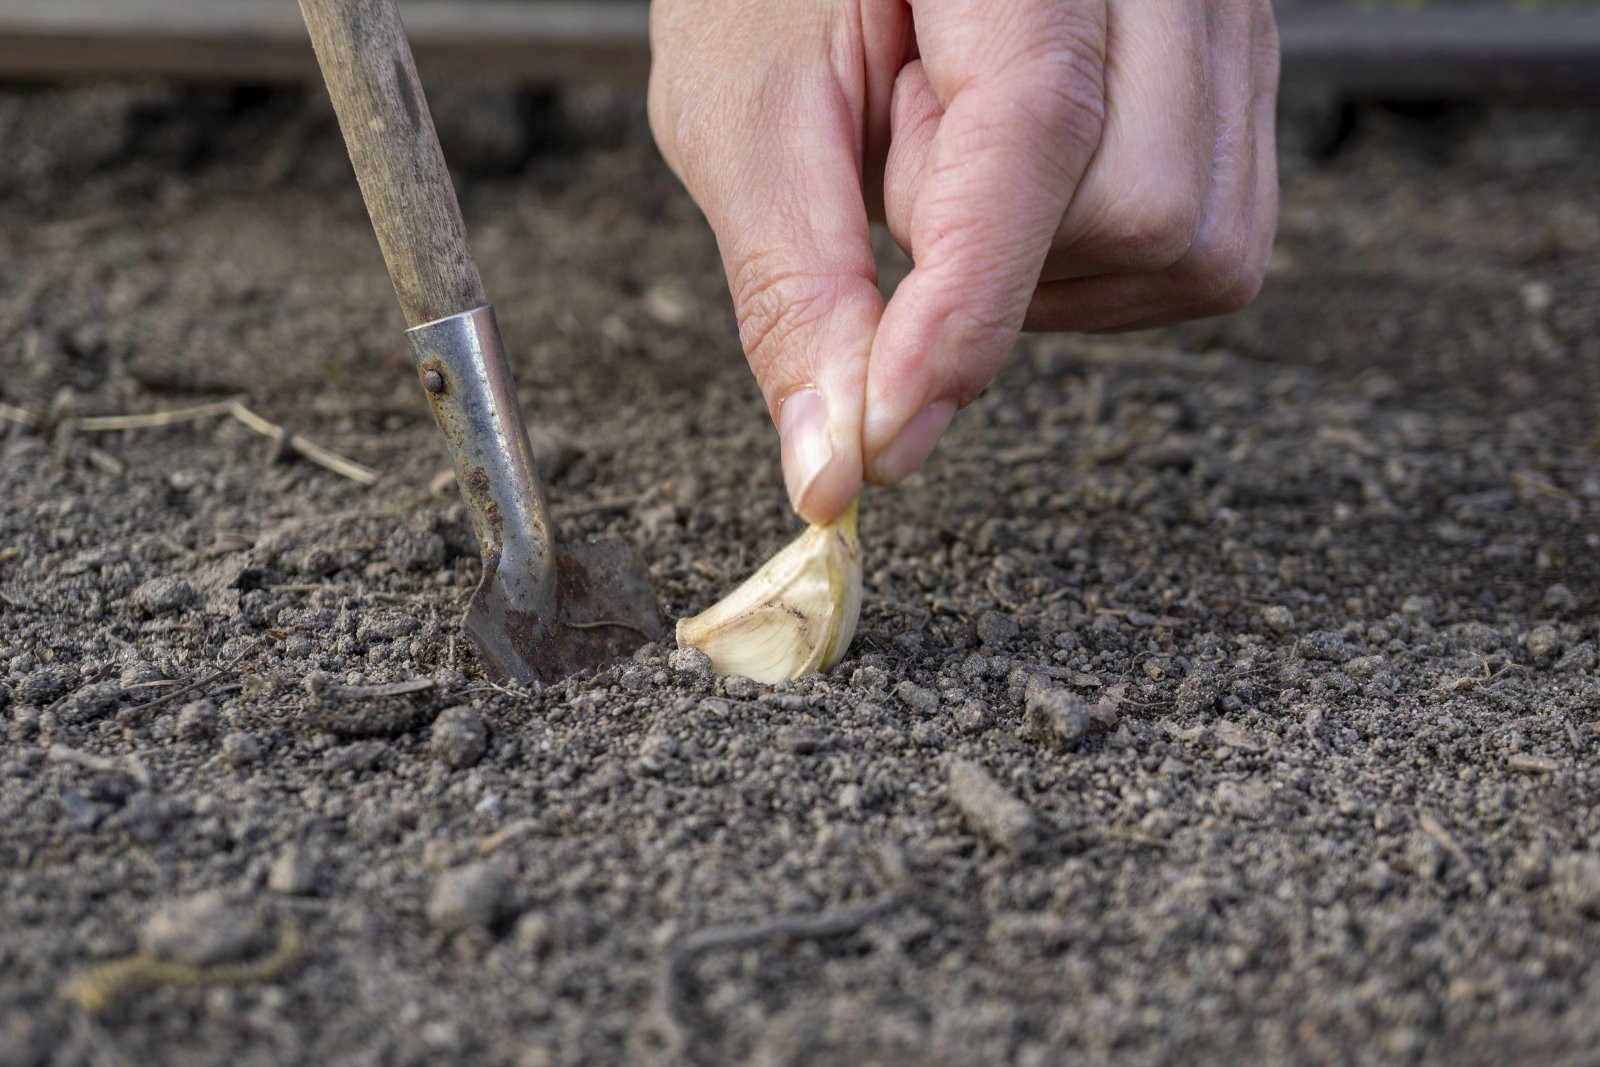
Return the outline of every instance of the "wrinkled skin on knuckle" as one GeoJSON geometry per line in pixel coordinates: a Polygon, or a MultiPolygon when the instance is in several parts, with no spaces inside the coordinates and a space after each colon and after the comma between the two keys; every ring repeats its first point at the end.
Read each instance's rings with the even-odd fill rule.
{"type": "Polygon", "coordinates": [[[1040,129],[1058,131],[1069,151],[1087,158],[1100,143],[1107,117],[1104,77],[1104,43],[1084,41],[1079,34],[1071,34],[1052,50],[1038,54],[1031,62],[1019,65],[1017,77],[1031,81],[1033,90],[1018,92],[1016,99],[1040,129]]]}
{"type": "Polygon", "coordinates": [[[764,390],[782,387],[775,379],[780,361],[793,351],[795,342],[824,320],[833,303],[829,289],[831,279],[777,268],[762,256],[744,260],[730,275],[730,289],[733,295],[740,340],[750,366],[764,390]]]}
{"type": "Polygon", "coordinates": [[[950,397],[961,408],[970,403],[985,389],[1017,338],[1027,301],[1032,295],[1028,292],[1019,300],[951,297],[935,310],[932,316],[940,335],[960,339],[962,359],[949,365],[927,366],[923,370],[933,378],[933,393],[950,397]]]}
{"type": "Polygon", "coordinates": [[[1182,262],[1191,252],[1202,224],[1203,210],[1201,191],[1181,187],[1171,180],[1159,180],[1153,188],[1143,188],[1122,197],[1110,208],[1096,238],[1106,251],[1135,269],[1154,271],[1166,270],[1182,262]]]}
{"type": "Polygon", "coordinates": [[[1196,242],[1181,266],[1179,282],[1188,299],[1190,313],[1198,317],[1225,314],[1240,310],[1254,299],[1263,284],[1266,266],[1265,257],[1253,254],[1253,235],[1246,226],[1217,226],[1207,235],[1196,242]]]}
{"type": "Polygon", "coordinates": [[[1085,2],[1057,5],[1042,28],[1035,19],[991,17],[990,26],[1000,34],[972,34],[960,41],[942,63],[928,69],[929,78],[942,106],[948,109],[959,95],[971,91],[980,93],[992,104],[1000,102],[1027,121],[1003,124],[1028,129],[1034,138],[1047,134],[1051,143],[1064,145],[1071,153],[1087,155],[1099,144],[1106,118],[1105,83],[1105,3],[1085,2]],[[1005,27],[1015,24],[1010,40],[1005,37],[1005,27]]]}
{"type": "MultiPolygon", "coordinates": [[[[946,211],[923,223],[918,229],[912,252],[917,263],[934,265],[945,291],[959,296],[961,305],[952,304],[943,312],[949,316],[960,312],[962,307],[1008,308],[1019,304],[1022,294],[1013,292],[1014,282],[1036,269],[1027,249],[1012,243],[994,240],[985,219],[962,213],[946,211]]],[[[1028,279],[1028,288],[1036,281],[1036,275],[1028,279]]]]}

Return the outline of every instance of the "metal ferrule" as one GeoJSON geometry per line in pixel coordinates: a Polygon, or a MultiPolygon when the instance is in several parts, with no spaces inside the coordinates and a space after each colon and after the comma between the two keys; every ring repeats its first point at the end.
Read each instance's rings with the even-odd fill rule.
{"type": "Polygon", "coordinates": [[[451,452],[459,486],[482,550],[485,570],[479,593],[504,598],[504,607],[548,620],[555,609],[556,579],[547,509],[492,306],[487,305],[414,327],[406,332],[425,395],[451,452]]]}

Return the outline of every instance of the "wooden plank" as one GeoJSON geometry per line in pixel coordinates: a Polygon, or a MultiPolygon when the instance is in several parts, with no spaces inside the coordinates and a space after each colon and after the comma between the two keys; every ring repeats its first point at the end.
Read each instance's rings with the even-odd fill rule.
{"type": "MultiPolygon", "coordinates": [[[[1280,12],[1286,87],[1308,86],[1359,95],[1456,98],[1600,96],[1600,11],[1440,10],[1383,11],[1320,6],[1280,12]]],[[[0,76],[15,79],[142,75],[237,81],[318,81],[317,69],[295,6],[284,0],[0,0],[0,76]]],[[[400,0],[419,68],[428,76],[482,71],[533,80],[586,80],[642,85],[648,73],[648,3],[639,0],[400,0]]]]}
{"type": "MultiPolygon", "coordinates": [[[[155,75],[240,82],[321,81],[297,6],[287,0],[194,0],[0,0],[0,76],[17,79],[155,75]]],[[[492,0],[401,0],[400,4],[419,67],[427,73],[496,73],[536,80],[577,80],[643,83],[648,74],[648,5],[634,0],[550,0],[533,4],[492,0]]]]}
{"type": "Polygon", "coordinates": [[[1285,85],[1322,87],[1352,95],[1423,98],[1591,97],[1600,94],[1600,11],[1543,12],[1502,10],[1357,11],[1320,9],[1282,13],[1280,20],[1285,85]]]}

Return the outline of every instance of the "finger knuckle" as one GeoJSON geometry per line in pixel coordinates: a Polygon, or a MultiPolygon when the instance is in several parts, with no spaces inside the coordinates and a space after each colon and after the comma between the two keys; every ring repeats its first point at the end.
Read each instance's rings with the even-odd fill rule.
{"type": "Polygon", "coordinates": [[[1024,97],[1019,105],[1030,114],[1034,124],[1064,140],[1075,158],[1087,158],[1099,144],[1104,131],[1106,110],[1103,87],[1098,77],[1092,81],[1063,76],[1055,78],[1024,97]]]}
{"type": "Polygon", "coordinates": [[[1108,224],[1106,240],[1114,247],[1118,259],[1126,262],[1135,269],[1162,270],[1174,266],[1191,253],[1202,221],[1203,207],[1198,191],[1175,184],[1165,183],[1152,189],[1132,194],[1121,201],[1108,224]]]}
{"type": "Polygon", "coordinates": [[[934,312],[940,335],[959,340],[960,361],[928,368],[939,382],[941,390],[954,398],[959,406],[964,406],[976,398],[988,385],[1016,341],[1026,309],[1026,299],[1021,302],[993,293],[990,298],[953,299],[934,312]]]}
{"type": "Polygon", "coordinates": [[[1007,348],[1015,338],[1020,324],[1020,314],[1011,306],[1015,301],[990,300],[977,303],[966,302],[950,310],[946,318],[951,333],[966,340],[979,355],[993,350],[1007,348]]]}
{"type": "Polygon", "coordinates": [[[801,337],[825,317],[831,302],[825,279],[803,272],[783,268],[760,255],[744,259],[730,275],[730,289],[733,296],[741,344],[754,371],[760,377],[801,337]]]}
{"type": "Polygon", "coordinates": [[[1262,288],[1264,281],[1264,272],[1241,269],[1225,280],[1224,284],[1217,286],[1212,295],[1211,314],[1228,314],[1239,311],[1252,303],[1262,288]]]}
{"type": "Polygon", "coordinates": [[[1104,83],[1105,55],[1104,28],[1087,19],[1064,16],[1051,32],[1040,36],[1039,40],[1030,44],[1012,68],[1015,77],[1025,80],[1030,90],[1017,96],[1018,104],[1038,126],[1066,137],[1073,146],[1087,152],[1097,146],[1103,132],[1107,112],[1104,83]]]}
{"type": "Polygon", "coordinates": [[[1240,310],[1251,302],[1259,292],[1265,277],[1265,256],[1252,256],[1247,235],[1238,232],[1196,243],[1184,264],[1184,275],[1198,315],[1225,314],[1240,310]]]}

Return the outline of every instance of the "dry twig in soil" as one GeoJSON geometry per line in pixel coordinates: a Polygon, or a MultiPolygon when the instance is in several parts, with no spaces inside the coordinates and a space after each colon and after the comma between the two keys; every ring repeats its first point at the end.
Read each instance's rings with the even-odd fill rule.
{"type": "Polygon", "coordinates": [[[687,1004],[683,988],[690,967],[699,957],[710,951],[747,949],[769,943],[830,938],[849,935],[897,908],[901,902],[898,892],[889,891],[854,907],[813,915],[782,916],[745,925],[735,924],[708,927],[683,937],[669,953],[663,970],[658,992],[669,1039],[681,1048],[685,1034],[682,1018],[687,1004]]]}
{"type": "Polygon", "coordinates": [[[241,963],[198,965],[161,960],[145,952],[102,964],[71,982],[63,991],[65,996],[90,1013],[102,1013],[131,991],[155,985],[178,985],[237,984],[272,979],[297,962],[302,953],[302,941],[298,924],[292,917],[284,920],[278,944],[271,953],[257,960],[241,963]]]}
{"type": "MultiPolygon", "coordinates": [[[[229,400],[164,411],[126,415],[94,416],[70,420],[73,428],[89,432],[105,432],[163,427],[224,414],[257,433],[281,443],[304,458],[337,474],[363,485],[370,485],[377,481],[379,473],[297,435],[263,417],[246,406],[237,397],[229,400]]],[[[0,405],[0,415],[5,415],[4,405],[0,405]]],[[[25,417],[34,418],[31,413],[21,412],[25,417]]],[[[36,420],[26,425],[38,425],[36,420]]]]}
{"type": "Polygon", "coordinates": [[[7,421],[30,428],[36,428],[43,422],[35,412],[0,401],[0,420],[7,421]]]}

